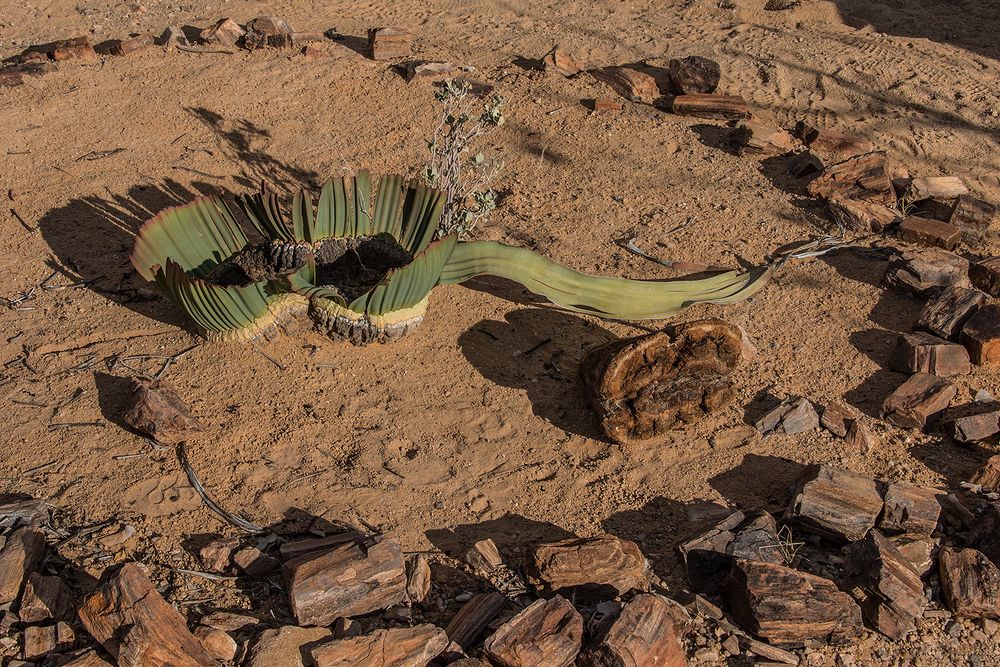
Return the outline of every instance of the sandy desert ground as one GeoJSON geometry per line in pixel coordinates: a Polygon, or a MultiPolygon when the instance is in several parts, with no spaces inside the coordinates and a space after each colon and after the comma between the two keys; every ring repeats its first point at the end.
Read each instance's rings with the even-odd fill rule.
{"type": "MultiPolygon", "coordinates": [[[[940,434],[911,432],[873,421],[880,445],[866,455],[823,431],[762,439],[751,426],[770,395],[844,400],[871,417],[904,376],[886,369],[898,332],[908,330],[922,303],[879,284],[886,262],[850,251],[791,264],[749,303],[691,309],[681,317],[722,316],[744,327],[761,352],[757,361],[738,370],[736,404],[651,448],[623,448],[604,440],[576,378],[582,352],[615,336],[635,335],[643,329],[547,309],[518,287],[486,280],[434,290],[429,317],[413,335],[396,344],[354,348],[308,332],[238,347],[202,343],[167,299],[151,296],[128,262],[132,234],[152,213],[201,193],[246,192],[264,178],[284,188],[358,170],[418,175],[437,108],[430,82],[406,80],[356,49],[369,26],[398,24],[416,32],[415,57],[467,64],[506,98],[506,120],[487,148],[506,163],[496,182],[503,204],[473,235],[531,248],[581,271],[638,278],[670,277],[670,271],[625,252],[614,240],[633,234],[660,257],[735,266],[740,259],[758,262],[780,245],[817,234],[825,211],[786,178],[780,159],[737,156],[723,146],[723,123],[676,117],[642,104],[594,114],[579,102],[611,91],[588,75],[567,79],[523,66],[558,43],[596,67],[696,54],[722,63],[722,91],[743,95],[760,119],[787,126],[801,120],[865,135],[915,175],[958,175],[980,196],[1000,201],[1000,6],[986,2],[809,0],[787,11],[763,11],[764,0],[616,0],[602,3],[451,0],[380,2],[93,2],[0,0],[0,56],[13,56],[28,45],[87,33],[95,41],[174,24],[206,26],[221,16],[280,15],[301,31],[335,27],[349,39],[328,44],[320,59],[275,49],[230,55],[148,51],[134,56],[60,65],[57,72],[0,93],[1,274],[5,299],[38,288],[18,309],[0,309],[0,367],[1,490],[29,492],[61,508],[65,526],[82,526],[110,519],[138,530],[126,548],[164,566],[191,562],[183,547],[192,536],[231,531],[191,490],[172,450],[157,451],[119,421],[131,369],[113,362],[132,355],[170,355],[197,345],[165,374],[210,430],[186,446],[191,463],[218,502],[264,526],[301,512],[335,521],[368,522],[398,535],[407,549],[449,553],[485,535],[507,549],[554,535],[608,532],[638,541],[664,580],[677,581],[675,546],[690,530],[691,510],[708,499],[779,510],[804,464],[826,462],[885,479],[955,487],[996,450],[958,446],[940,434]],[[105,342],[18,362],[26,349],[77,342],[88,335],[105,342]],[[165,328],[161,335],[114,340],[120,332],[165,328]]],[[[929,644],[868,641],[855,657],[864,664],[933,664],[947,655],[958,664],[997,664],[996,637],[983,645],[927,622],[929,644]]],[[[980,368],[960,380],[960,400],[1000,385],[1000,371],[980,368]]],[[[177,582],[176,598],[198,597],[191,582],[177,582]]],[[[127,365],[151,373],[162,361],[137,360],[127,365]]],[[[232,604],[249,604],[246,592],[230,591],[232,604]]]]}

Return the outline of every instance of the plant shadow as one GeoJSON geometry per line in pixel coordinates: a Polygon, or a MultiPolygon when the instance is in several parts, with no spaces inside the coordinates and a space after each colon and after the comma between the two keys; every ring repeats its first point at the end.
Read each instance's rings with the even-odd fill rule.
{"type": "Polygon", "coordinates": [[[578,365],[587,350],[616,338],[611,334],[592,322],[556,309],[535,307],[519,309],[505,315],[503,321],[484,319],[459,336],[459,345],[466,358],[486,379],[501,385],[525,391],[532,405],[533,413],[567,432],[595,439],[604,439],[578,380],[578,365]]]}

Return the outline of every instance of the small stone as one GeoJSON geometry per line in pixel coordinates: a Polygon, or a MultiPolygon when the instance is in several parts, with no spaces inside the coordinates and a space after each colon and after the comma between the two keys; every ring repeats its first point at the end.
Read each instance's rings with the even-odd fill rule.
{"type": "Polygon", "coordinates": [[[628,67],[608,67],[595,71],[595,76],[606,83],[624,98],[630,101],[650,104],[660,97],[660,90],[654,77],[644,72],[628,67]]]}
{"type": "Polygon", "coordinates": [[[798,143],[788,132],[779,127],[769,125],[753,120],[745,120],[737,125],[729,136],[740,148],[741,154],[783,155],[795,149],[798,143]]]}
{"type": "Polygon", "coordinates": [[[406,64],[404,69],[406,81],[411,81],[418,78],[437,78],[444,79],[453,78],[463,72],[463,69],[459,66],[449,62],[439,62],[413,61],[406,64]]]}
{"type": "Polygon", "coordinates": [[[608,98],[601,97],[590,100],[590,106],[595,111],[620,111],[624,108],[621,102],[608,98]]]}
{"type": "Polygon", "coordinates": [[[151,48],[154,44],[154,39],[152,35],[146,34],[138,34],[122,40],[113,40],[109,48],[110,53],[117,56],[127,56],[146,49],[151,48]]]}
{"type": "Polygon", "coordinates": [[[213,540],[200,548],[199,553],[199,558],[203,566],[206,569],[212,572],[222,573],[228,571],[232,561],[232,556],[239,544],[238,538],[222,538],[213,540]]]}
{"type": "Polygon", "coordinates": [[[190,42],[182,29],[178,26],[168,26],[156,41],[158,45],[163,46],[169,50],[178,46],[190,46],[190,42]]]}
{"type": "Polygon", "coordinates": [[[793,435],[816,429],[820,424],[820,419],[811,402],[804,398],[788,397],[782,403],[756,422],[755,426],[762,435],[779,430],[789,435],[793,435]]]}
{"type": "Polygon", "coordinates": [[[878,446],[878,441],[871,431],[870,427],[862,419],[856,419],[851,424],[845,438],[845,443],[849,451],[855,451],[866,455],[875,450],[878,446]]]}
{"type": "Polygon", "coordinates": [[[225,663],[231,663],[235,657],[238,647],[236,641],[227,633],[218,629],[203,625],[196,628],[193,633],[199,640],[209,655],[225,663]]]}
{"type": "Polygon", "coordinates": [[[557,46],[542,58],[542,66],[545,71],[553,71],[563,76],[568,77],[574,76],[584,69],[583,65],[576,57],[557,46]]]}
{"type": "Polygon", "coordinates": [[[846,436],[852,422],[856,420],[858,415],[854,410],[837,401],[832,401],[824,406],[820,420],[822,426],[834,434],[842,438],[846,436]]]}
{"type": "Polygon", "coordinates": [[[162,443],[175,444],[205,430],[203,425],[190,411],[173,388],[163,381],[147,381],[132,379],[132,393],[122,419],[130,426],[152,437],[162,443]]]}

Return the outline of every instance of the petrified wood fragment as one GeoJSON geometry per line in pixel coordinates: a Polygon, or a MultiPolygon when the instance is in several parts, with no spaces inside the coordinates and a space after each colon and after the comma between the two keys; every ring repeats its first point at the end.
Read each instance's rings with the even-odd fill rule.
{"type": "Polygon", "coordinates": [[[981,290],[962,287],[950,286],[944,288],[924,306],[914,327],[928,332],[945,339],[954,340],[958,337],[962,327],[974,313],[980,307],[986,302],[986,296],[981,290]]]}
{"type": "Polygon", "coordinates": [[[890,483],[886,488],[883,513],[879,520],[879,528],[885,531],[904,533],[915,535],[930,536],[937,526],[941,511],[941,507],[937,497],[943,493],[936,489],[901,483],[890,483]]]}
{"type": "Polygon", "coordinates": [[[724,587],[723,596],[730,613],[744,628],[774,644],[785,645],[797,645],[809,640],[826,641],[837,644],[845,643],[858,636],[862,628],[860,608],[830,580],[777,564],[737,559],[724,587]]]}
{"type": "Polygon", "coordinates": [[[747,120],[740,123],[729,135],[732,141],[739,147],[742,154],[782,155],[795,149],[798,143],[788,132],[781,128],[752,120],[747,120]]]}
{"type": "Polygon", "coordinates": [[[887,285],[908,290],[919,296],[927,296],[932,289],[944,287],[971,287],[968,275],[969,261],[955,254],[938,248],[929,248],[917,249],[913,248],[903,251],[891,259],[884,279],[887,285]]]}
{"type": "Polygon", "coordinates": [[[843,438],[846,436],[851,423],[858,418],[857,412],[838,401],[832,401],[823,406],[822,413],[820,419],[821,425],[833,434],[843,438]]]}
{"type": "Polygon", "coordinates": [[[968,193],[968,189],[960,178],[952,176],[939,176],[935,177],[923,177],[913,178],[906,188],[904,195],[910,202],[915,202],[933,198],[942,199],[953,199],[968,193]]]}
{"type": "Polygon", "coordinates": [[[609,535],[588,538],[572,538],[536,547],[527,560],[525,568],[529,583],[548,594],[557,592],[567,595],[591,599],[613,598],[632,589],[645,590],[649,584],[649,574],[646,561],[638,546],[633,542],[609,535]]]}
{"type": "Polygon", "coordinates": [[[948,420],[945,425],[947,431],[956,441],[968,443],[982,441],[1000,432],[1000,409],[995,402],[983,405],[977,403],[962,407],[966,409],[976,409],[968,414],[962,414],[948,420]]]}
{"type": "Polygon", "coordinates": [[[568,77],[578,74],[583,68],[583,64],[574,56],[568,52],[556,46],[542,58],[542,66],[545,71],[553,71],[563,76],[568,77]]]}
{"type": "Polygon", "coordinates": [[[653,594],[641,594],[631,599],[625,606],[604,637],[595,645],[582,653],[576,664],[582,667],[685,667],[686,663],[684,652],[671,613],[670,604],[661,596],[653,594]]]}
{"type": "Polygon", "coordinates": [[[124,565],[106,570],[96,591],[85,600],[79,610],[80,618],[89,633],[103,645],[105,649],[115,657],[120,667],[215,667],[216,661],[208,655],[199,640],[192,635],[179,613],[164,600],[136,563],[125,563],[124,565]]]}
{"type": "Polygon", "coordinates": [[[408,599],[412,602],[419,603],[424,601],[427,597],[430,591],[431,583],[431,570],[427,557],[423,554],[417,554],[406,561],[406,591],[408,599]]]}
{"type": "Polygon", "coordinates": [[[967,374],[972,370],[968,353],[963,346],[924,332],[915,332],[899,336],[896,350],[891,365],[894,370],[909,373],[924,373],[941,377],[954,377],[967,374]]]}
{"type": "Polygon", "coordinates": [[[960,334],[959,339],[969,352],[971,360],[978,365],[1000,365],[1000,304],[987,304],[976,311],[964,325],[960,334]]]}
{"type": "Polygon", "coordinates": [[[966,194],[958,198],[953,209],[949,222],[962,230],[963,241],[967,244],[974,247],[980,244],[993,225],[997,212],[997,207],[991,203],[966,194]]]}
{"type": "Polygon", "coordinates": [[[884,503],[874,480],[856,473],[827,466],[815,465],[807,468],[799,485],[798,490],[785,514],[786,519],[808,530],[834,541],[847,542],[862,539],[874,525],[884,503]]]}
{"type": "Polygon", "coordinates": [[[905,428],[923,428],[946,408],[957,393],[957,387],[948,380],[924,373],[915,373],[883,401],[882,412],[884,417],[895,424],[905,428]]]}
{"type": "Polygon", "coordinates": [[[959,228],[948,223],[932,219],[916,216],[908,216],[901,221],[899,228],[899,238],[905,242],[926,247],[938,247],[948,250],[954,250],[961,241],[961,232],[959,228]]]}
{"type": "Polygon", "coordinates": [[[943,599],[947,606],[955,615],[970,618],[1000,618],[1000,569],[981,552],[974,549],[957,549],[950,547],[941,548],[938,560],[938,567],[943,599]]]}
{"type": "Polygon", "coordinates": [[[30,573],[35,570],[42,558],[45,548],[44,532],[32,527],[21,527],[7,537],[0,554],[0,605],[6,605],[17,600],[20,596],[30,573]]]}
{"type": "Polygon", "coordinates": [[[990,457],[987,461],[973,476],[970,480],[971,483],[976,484],[990,491],[996,491],[1000,490],[1000,453],[990,457]]]}
{"type": "Polygon", "coordinates": [[[745,99],[738,95],[727,95],[700,93],[693,93],[675,96],[671,103],[671,109],[674,114],[712,119],[739,120],[749,117],[750,113],[745,99]]]}
{"type": "Polygon", "coordinates": [[[507,604],[507,599],[496,591],[478,594],[469,600],[450,621],[445,631],[449,640],[465,649],[470,648],[476,641],[489,624],[507,604]]]}
{"type": "Polygon", "coordinates": [[[132,378],[132,393],[122,419],[129,425],[163,443],[176,443],[184,440],[197,432],[205,431],[204,427],[170,385],[163,381],[146,381],[132,378]]]}
{"type": "Polygon", "coordinates": [[[630,67],[607,67],[593,72],[598,79],[606,83],[621,96],[633,102],[651,103],[660,97],[660,90],[654,77],[649,74],[630,67]]]}
{"type": "Polygon", "coordinates": [[[842,160],[856,155],[869,153],[875,150],[874,145],[868,140],[859,136],[825,128],[816,127],[804,122],[800,122],[796,125],[795,133],[811,150],[829,159],[842,160]]]}
{"type": "Polygon", "coordinates": [[[203,30],[199,33],[199,38],[205,43],[218,45],[224,47],[231,47],[235,46],[245,33],[242,27],[232,19],[228,18],[223,18],[210,27],[203,30]]]}
{"type": "Polygon", "coordinates": [[[37,623],[52,620],[67,620],[74,610],[72,594],[59,576],[45,576],[33,571],[28,577],[17,611],[20,620],[25,623],[37,623]]]}
{"type": "Polygon", "coordinates": [[[316,667],[343,667],[364,665],[368,667],[424,667],[448,647],[448,640],[443,630],[431,624],[424,624],[408,628],[379,629],[370,634],[349,638],[332,640],[310,649],[316,667]]]}
{"type": "Polygon", "coordinates": [[[845,579],[848,585],[859,590],[858,594],[863,616],[868,625],[889,637],[898,640],[913,630],[915,621],[922,613],[926,604],[920,575],[900,553],[893,543],[876,530],[871,530],[863,540],[851,544],[847,549],[845,563],[845,579]]]}
{"type": "Polygon", "coordinates": [[[855,199],[847,199],[838,195],[832,195],[827,199],[827,203],[834,220],[848,230],[867,233],[872,232],[881,232],[891,225],[899,218],[899,214],[892,208],[880,202],[855,199]]]}
{"type": "Polygon", "coordinates": [[[691,423],[728,405],[735,395],[726,375],[739,364],[743,354],[743,336],[739,328],[720,320],[702,320],[680,325],[673,329],[610,343],[590,351],[581,362],[581,374],[594,408],[608,437],[622,444],[651,442],[666,437],[669,431],[685,423],[691,423]]]}
{"type": "Polygon", "coordinates": [[[379,60],[406,57],[411,53],[413,35],[404,29],[396,27],[383,27],[368,29],[368,43],[371,57],[375,60],[379,60]]]}
{"type": "Polygon", "coordinates": [[[287,582],[292,611],[299,625],[328,625],[339,617],[352,617],[387,608],[402,601],[406,593],[406,578],[404,562],[398,543],[391,537],[381,536],[367,540],[346,544],[327,552],[308,553],[287,562],[282,567],[287,582]]]}
{"type": "Polygon", "coordinates": [[[557,595],[549,599],[539,599],[502,626],[484,642],[483,649],[485,656],[502,667],[567,667],[573,663],[582,647],[583,627],[582,617],[564,597],[557,595]]]}
{"type": "Polygon", "coordinates": [[[974,286],[993,297],[1000,297],[1000,257],[991,257],[980,261],[971,265],[969,271],[970,280],[974,286]]]}
{"type": "Polygon", "coordinates": [[[895,197],[887,170],[885,153],[880,150],[855,156],[826,167],[821,175],[808,184],[807,190],[810,195],[827,199],[835,195],[845,199],[867,200],[891,206],[895,204],[895,197]]]}

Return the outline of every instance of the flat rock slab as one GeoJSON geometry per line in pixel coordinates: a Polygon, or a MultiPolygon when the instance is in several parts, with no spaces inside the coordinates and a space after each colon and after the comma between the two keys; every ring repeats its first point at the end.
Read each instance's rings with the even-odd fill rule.
{"type": "Polygon", "coordinates": [[[117,659],[119,667],[214,667],[218,664],[205,650],[201,643],[188,629],[184,620],[176,610],[164,600],[138,565],[134,563],[126,563],[122,566],[110,568],[103,573],[97,590],[85,599],[79,610],[80,619],[87,630],[103,647],[117,659]]]}
{"type": "Polygon", "coordinates": [[[848,542],[862,539],[873,526],[883,507],[883,499],[874,480],[857,473],[821,465],[807,468],[799,485],[798,490],[785,514],[785,519],[821,536],[839,542],[848,542]]]}
{"type": "Polygon", "coordinates": [[[582,647],[583,629],[583,619],[570,602],[561,596],[557,595],[549,599],[537,600],[506,623],[498,628],[494,634],[487,639],[483,646],[484,655],[501,667],[568,667],[573,664],[582,647]]]}
{"type": "Polygon", "coordinates": [[[730,614],[744,628],[776,645],[799,645],[810,640],[824,641],[836,644],[847,643],[860,635],[862,629],[861,610],[849,595],[839,590],[833,581],[776,564],[757,561],[737,560],[724,587],[723,596],[730,614]]]}
{"type": "Polygon", "coordinates": [[[923,428],[946,408],[957,394],[957,387],[948,380],[924,373],[915,373],[884,400],[882,411],[883,416],[896,425],[906,428],[923,428]]]}
{"type": "Polygon", "coordinates": [[[649,583],[649,575],[647,563],[638,546],[633,542],[609,535],[589,538],[573,538],[536,547],[527,561],[526,568],[529,583],[548,594],[558,592],[568,596],[587,599],[612,599],[630,590],[647,590],[649,583]]]}

